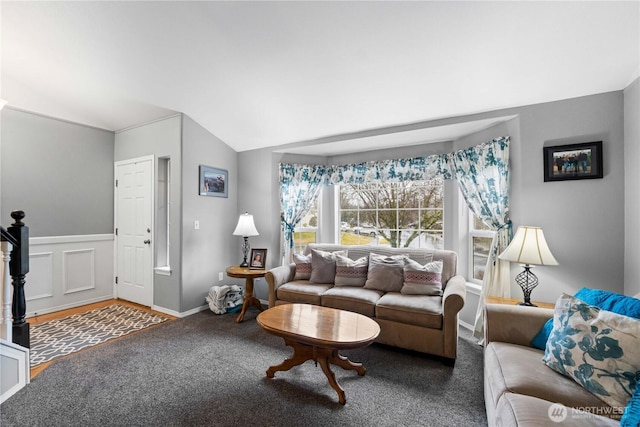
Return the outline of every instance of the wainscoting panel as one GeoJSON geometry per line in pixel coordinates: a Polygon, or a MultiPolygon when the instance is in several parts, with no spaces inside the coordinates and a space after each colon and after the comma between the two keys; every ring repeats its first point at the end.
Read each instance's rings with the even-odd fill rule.
{"type": "Polygon", "coordinates": [[[95,248],[88,249],[65,251],[63,253],[63,278],[64,294],[68,294],[78,292],[95,289],[95,248]]]}
{"type": "Polygon", "coordinates": [[[53,251],[34,253],[30,247],[29,261],[30,271],[27,276],[29,286],[25,288],[28,295],[26,298],[27,302],[39,299],[53,297],[53,251]]]}
{"type": "Polygon", "coordinates": [[[114,236],[110,234],[92,235],[40,237],[30,239],[30,270],[26,277],[25,292],[27,303],[27,317],[34,316],[104,300],[114,298],[114,279],[113,275],[114,257],[114,236]]]}

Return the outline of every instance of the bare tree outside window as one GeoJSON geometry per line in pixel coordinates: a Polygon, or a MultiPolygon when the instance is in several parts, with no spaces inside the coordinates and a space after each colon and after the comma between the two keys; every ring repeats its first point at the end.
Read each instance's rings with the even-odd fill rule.
{"type": "Polygon", "coordinates": [[[353,184],[340,186],[340,204],[341,244],[373,244],[388,245],[392,247],[418,247],[439,249],[443,248],[443,179],[434,179],[427,181],[410,181],[394,183],[353,184]]]}

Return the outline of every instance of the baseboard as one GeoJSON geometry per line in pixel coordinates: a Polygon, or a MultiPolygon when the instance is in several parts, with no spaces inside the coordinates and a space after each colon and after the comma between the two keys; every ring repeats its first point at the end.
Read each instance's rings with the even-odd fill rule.
{"type": "Polygon", "coordinates": [[[459,320],[459,326],[463,327],[473,332],[474,328],[473,325],[470,324],[461,320],[459,320]]]}
{"type": "Polygon", "coordinates": [[[25,316],[26,318],[38,316],[59,311],[78,307],[95,303],[107,300],[114,299],[114,295],[105,296],[91,299],[84,300],[77,302],[62,305],[54,307],[50,307],[43,309],[35,311],[30,312],[26,312],[25,316]]]}
{"type": "Polygon", "coordinates": [[[178,318],[183,318],[209,309],[209,305],[205,305],[183,312],[177,312],[177,311],[154,305],[154,306],[150,307],[155,311],[156,311],[178,318]]]}

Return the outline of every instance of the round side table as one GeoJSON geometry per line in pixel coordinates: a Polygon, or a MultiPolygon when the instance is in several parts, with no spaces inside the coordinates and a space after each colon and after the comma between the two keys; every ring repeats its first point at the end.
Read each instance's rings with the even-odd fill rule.
{"type": "Polygon", "coordinates": [[[242,322],[246,310],[248,306],[254,306],[262,312],[264,309],[259,300],[253,296],[254,282],[254,278],[264,277],[266,273],[266,270],[262,270],[250,269],[247,267],[232,266],[227,268],[226,272],[229,277],[236,278],[245,278],[245,292],[244,301],[239,315],[236,320],[237,323],[242,322]]]}

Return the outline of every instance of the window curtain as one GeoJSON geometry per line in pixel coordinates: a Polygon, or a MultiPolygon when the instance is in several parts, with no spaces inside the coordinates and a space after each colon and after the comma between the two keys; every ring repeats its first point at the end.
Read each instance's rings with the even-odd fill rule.
{"type": "Polygon", "coordinates": [[[308,212],[313,203],[317,198],[322,184],[326,181],[327,173],[326,166],[322,165],[314,165],[280,164],[279,172],[280,188],[280,202],[282,231],[284,244],[283,253],[285,264],[291,261],[291,252],[294,245],[294,232],[295,228],[308,212]]]}
{"type": "Polygon", "coordinates": [[[449,160],[452,176],[458,183],[464,198],[472,212],[485,224],[492,230],[497,231],[492,243],[483,279],[482,289],[475,319],[474,336],[482,341],[483,337],[483,319],[484,297],[491,296],[510,297],[510,262],[498,259],[498,255],[508,246],[513,232],[509,215],[509,137],[501,137],[481,145],[450,154],[449,160]]]}
{"type": "Polygon", "coordinates": [[[328,179],[331,184],[359,184],[375,182],[390,182],[413,181],[427,180],[435,177],[440,176],[446,179],[451,178],[447,156],[448,155],[433,155],[425,157],[417,157],[406,159],[390,160],[355,164],[337,165],[329,167],[328,172],[328,179]]]}

